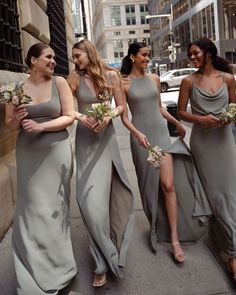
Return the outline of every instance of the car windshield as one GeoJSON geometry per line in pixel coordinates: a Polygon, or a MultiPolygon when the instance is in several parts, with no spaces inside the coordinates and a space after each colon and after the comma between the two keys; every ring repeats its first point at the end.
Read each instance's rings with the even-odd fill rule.
{"type": "Polygon", "coordinates": [[[163,77],[167,75],[170,74],[169,70],[168,72],[166,72],[160,76],[163,77]]]}

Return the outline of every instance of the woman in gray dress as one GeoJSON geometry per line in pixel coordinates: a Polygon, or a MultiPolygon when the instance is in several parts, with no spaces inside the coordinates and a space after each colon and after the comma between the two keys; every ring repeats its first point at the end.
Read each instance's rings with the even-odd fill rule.
{"type": "Polygon", "coordinates": [[[121,83],[118,73],[114,70],[109,69],[104,63],[93,44],[87,40],[83,40],[73,45],[72,54],[75,65],[75,70],[68,76],[68,82],[74,94],[77,98],[78,106],[78,112],[76,112],[76,118],[78,121],[76,135],[77,198],[80,209],[88,234],[91,253],[95,261],[95,272],[93,286],[98,287],[103,286],[106,282],[106,272],[110,269],[117,277],[122,277],[122,271],[121,267],[125,265],[126,254],[131,237],[133,222],[133,198],[125,171],[123,167],[119,152],[111,115],[107,114],[103,119],[99,121],[88,115],[88,110],[91,110],[94,103],[111,103],[112,96],[114,96],[116,107],[113,111],[114,116],[119,116],[123,112],[121,83]]]}
{"type": "Polygon", "coordinates": [[[191,61],[198,70],[193,74],[185,78],[181,84],[178,109],[179,115],[183,120],[193,123],[193,126],[190,141],[190,145],[201,180],[206,194],[214,214],[211,231],[212,236],[218,247],[228,254],[228,266],[232,270],[234,279],[236,282],[236,174],[236,151],[231,126],[218,117],[221,112],[230,103],[236,103],[235,86],[235,80],[228,62],[217,55],[217,49],[214,43],[210,40],[206,38],[201,38],[190,44],[188,48],[188,54],[191,61]],[[190,98],[192,113],[186,112],[187,104],[190,98]]]}
{"type": "Polygon", "coordinates": [[[13,227],[13,234],[12,241],[17,283],[17,295],[32,295],[55,294],[68,285],[77,272],[76,264],[74,258],[70,234],[69,211],[70,181],[72,170],[72,157],[70,144],[66,127],[72,124],[74,120],[73,98],[69,87],[65,79],[61,77],[53,77],[54,69],[56,65],[54,52],[48,45],[41,43],[36,43],[29,49],[26,62],[30,69],[30,77],[24,81],[23,88],[24,92],[32,98],[31,104],[17,107],[6,105],[6,124],[12,131],[19,131],[17,138],[16,149],[17,173],[17,201],[13,227]]]}
{"type": "Polygon", "coordinates": [[[173,252],[176,262],[183,262],[185,257],[179,241],[196,241],[207,231],[199,225],[198,217],[210,214],[210,210],[204,196],[189,150],[179,138],[172,146],[165,119],[175,124],[181,137],[185,137],[185,130],[179,121],[172,117],[161,104],[160,95],[160,78],[155,74],[146,74],[144,70],[148,68],[150,50],[145,44],[139,43],[132,43],[129,48],[128,55],[124,58],[121,69],[121,72],[124,77],[123,83],[126,99],[124,103],[124,111],[122,117],[123,123],[131,131],[131,149],[144,211],[150,223],[150,238],[152,249],[156,252],[157,240],[162,241],[170,240],[173,248],[173,252]],[[156,169],[147,162],[148,152],[150,146],[158,145],[165,153],[164,160],[159,169],[156,169]],[[126,102],[128,103],[132,116],[132,121],[129,120],[126,102]],[[178,211],[177,207],[176,192],[178,196],[178,211]],[[175,169],[173,169],[173,159],[172,155],[174,155],[174,165],[175,169]],[[178,232],[177,229],[177,220],[178,222],[178,232]]]}

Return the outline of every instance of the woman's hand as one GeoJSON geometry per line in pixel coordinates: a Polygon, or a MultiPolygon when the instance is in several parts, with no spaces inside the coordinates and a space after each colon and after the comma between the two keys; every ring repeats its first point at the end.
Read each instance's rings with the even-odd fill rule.
{"type": "Polygon", "coordinates": [[[14,110],[14,115],[16,120],[20,122],[28,115],[28,111],[27,113],[25,106],[21,105],[22,106],[15,107],[14,110]]]}
{"type": "Polygon", "coordinates": [[[84,126],[92,130],[94,130],[94,128],[96,128],[99,124],[99,122],[93,118],[94,117],[84,115],[80,115],[78,119],[80,121],[81,121],[84,126]]]}
{"type": "Polygon", "coordinates": [[[225,125],[225,122],[222,120],[211,114],[204,116],[201,117],[200,123],[201,123],[207,127],[220,127],[225,125]]]}
{"type": "Polygon", "coordinates": [[[36,133],[40,133],[40,132],[44,131],[44,129],[43,124],[45,123],[38,123],[33,120],[29,119],[25,119],[23,120],[22,120],[21,124],[23,128],[26,132],[32,133],[32,132],[36,133]]]}
{"type": "Polygon", "coordinates": [[[176,124],[177,132],[178,130],[179,137],[183,139],[184,138],[186,134],[186,130],[181,123],[177,123],[179,124],[176,124]]]}
{"type": "Polygon", "coordinates": [[[139,143],[139,144],[145,148],[149,148],[150,146],[150,144],[145,134],[144,134],[140,132],[139,132],[136,137],[139,143]]]}
{"type": "Polygon", "coordinates": [[[94,132],[99,133],[99,132],[103,132],[107,127],[112,119],[111,116],[105,116],[102,121],[103,122],[98,122],[98,125],[93,128],[94,132]]]}

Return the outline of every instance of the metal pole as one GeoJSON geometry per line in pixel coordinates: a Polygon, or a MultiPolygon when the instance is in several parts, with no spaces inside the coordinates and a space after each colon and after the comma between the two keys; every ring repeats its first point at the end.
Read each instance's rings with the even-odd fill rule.
{"type": "Polygon", "coordinates": [[[87,31],[86,16],[84,2],[84,0],[81,0],[81,4],[82,16],[83,28],[83,32],[86,38],[87,38],[87,31]]]}

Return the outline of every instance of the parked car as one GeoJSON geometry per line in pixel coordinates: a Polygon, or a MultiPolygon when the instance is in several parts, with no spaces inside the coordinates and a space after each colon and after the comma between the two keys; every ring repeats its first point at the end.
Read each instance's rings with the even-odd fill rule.
{"type": "Polygon", "coordinates": [[[184,77],[196,71],[196,68],[181,68],[183,69],[179,69],[171,70],[167,72],[160,76],[161,87],[161,91],[164,92],[171,88],[179,87],[184,77]]]}

